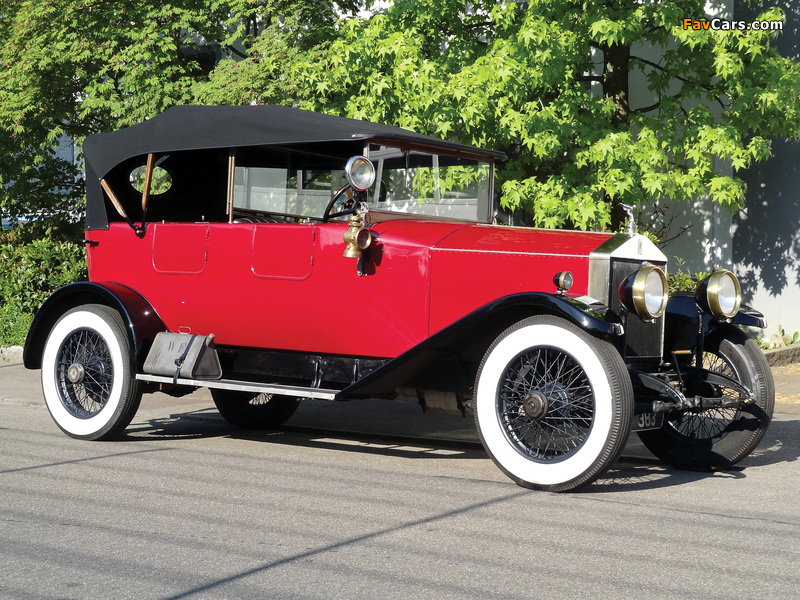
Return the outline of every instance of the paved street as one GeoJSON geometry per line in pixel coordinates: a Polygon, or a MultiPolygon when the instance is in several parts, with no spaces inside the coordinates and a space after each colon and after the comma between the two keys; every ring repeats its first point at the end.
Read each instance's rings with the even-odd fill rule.
{"type": "Polygon", "coordinates": [[[205,391],[178,400],[161,395],[147,396],[124,441],[99,443],[73,441],[58,430],[43,406],[37,373],[5,361],[0,368],[0,598],[564,598],[796,598],[800,583],[800,434],[800,370],[795,364],[775,369],[779,400],[775,421],[758,451],[734,471],[710,475],[667,469],[632,442],[615,470],[583,492],[562,495],[523,490],[507,480],[476,443],[471,419],[421,414],[410,402],[305,403],[284,432],[246,433],[228,426],[217,414],[205,391]]]}

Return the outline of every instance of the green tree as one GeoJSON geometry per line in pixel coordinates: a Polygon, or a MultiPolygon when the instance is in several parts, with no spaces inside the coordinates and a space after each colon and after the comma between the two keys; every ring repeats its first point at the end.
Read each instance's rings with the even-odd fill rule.
{"type": "MultiPolygon", "coordinates": [[[[396,0],[386,12],[368,19],[352,18],[359,0],[332,3],[326,0],[183,0],[167,3],[139,0],[108,3],[95,0],[9,0],[0,11],[0,184],[0,204],[7,213],[74,203],[83,190],[76,170],[56,158],[53,150],[62,134],[79,142],[85,135],[136,123],[176,103],[280,103],[400,125],[422,132],[507,151],[510,158],[500,174],[503,204],[526,215],[530,224],[552,227],[600,228],[611,225],[610,200],[634,204],[649,200],[682,199],[706,195],[734,211],[745,201],[743,183],[714,171],[713,158],[729,162],[736,171],[770,155],[769,136],[796,136],[800,128],[800,68],[770,47],[776,33],[683,29],[684,18],[702,19],[705,0],[532,0],[528,2],[396,0]],[[632,98],[631,81],[641,77],[650,95],[632,98]]],[[[784,20],[780,9],[765,10],[760,19],[784,20]]]]}
{"type": "MultiPolygon", "coordinates": [[[[324,0],[181,0],[166,3],[149,0],[124,0],[116,2],[97,0],[7,0],[0,8],[0,216],[38,214],[75,216],[84,194],[80,165],[59,157],[55,149],[65,136],[78,145],[87,134],[116,129],[144,120],[175,104],[197,101],[195,87],[206,82],[219,57],[253,58],[252,47],[259,39],[271,39],[277,48],[281,38],[299,48],[316,44],[336,20],[336,6],[324,0]]],[[[81,229],[58,218],[46,218],[0,234],[0,345],[23,343],[34,309],[58,286],[85,276],[86,264],[82,245],[76,244],[81,229]]],[[[356,10],[356,0],[345,0],[339,13],[356,10]]],[[[235,61],[225,61],[216,82],[235,61]]]]}
{"type": "MultiPolygon", "coordinates": [[[[715,172],[713,158],[729,162],[736,171],[770,155],[770,135],[797,136],[800,129],[800,70],[797,63],[780,57],[771,45],[775,32],[683,29],[684,18],[703,19],[705,0],[666,0],[652,3],[635,0],[532,0],[528,2],[437,0],[397,0],[385,14],[341,21],[335,36],[311,49],[278,56],[272,47],[260,48],[246,62],[220,65],[227,100],[266,102],[291,96],[302,108],[395,124],[422,132],[507,151],[511,159],[500,172],[503,205],[526,213],[529,223],[549,227],[575,226],[584,229],[611,226],[611,201],[640,204],[646,200],[687,199],[706,195],[734,212],[745,202],[742,180],[715,172]],[[631,81],[639,75],[648,91],[645,100],[631,101],[631,81]],[[260,75],[280,84],[280,90],[257,79],[260,75]]],[[[783,21],[785,15],[777,8],[761,13],[761,20],[783,21]]]]}
{"type": "MultiPolygon", "coordinates": [[[[0,207],[7,215],[37,212],[67,212],[83,195],[80,169],[55,156],[55,148],[64,135],[79,143],[88,134],[127,126],[153,116],[172,105],[197,101],[194,86],[205,81],[220,57],[232,57],[219,69],[222,74],[239,60],[251,57],[251,47],[258,39],[285,40],[293,29],[303,31],[295,37],[308,44],[316,43],[316,32],[335,21],[336,11],[346,14],[356,9],[357,0],[346,0],[338,5],[322,0],[179,0],[168,2],[149,0],[122,0],[114,3],[97,0],[8,0],[0,10],[0,207]]],[[[207,102],[228,100],[205,98],[207,102]]]]}

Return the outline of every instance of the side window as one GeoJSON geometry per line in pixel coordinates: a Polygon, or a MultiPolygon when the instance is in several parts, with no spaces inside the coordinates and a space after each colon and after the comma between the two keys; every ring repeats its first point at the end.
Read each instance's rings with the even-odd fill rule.
{"type": "Polygon", "coordinates": [[[296,191],[288,188],[288,170],[281,168],[259,167],[247,167],[237,166],[235,170],[233,204],[234,208],[240,208],[268,212],[291,213],[296,201],[296,191]]]}
{"type": "Polygon", "coordinates": [[[321,217],[334,191],[344,183],[343,169],[346,159],[263,148],[237,149],[235,161],[233,197],[234,219],[250,216],[258,216],[251,213],[267,213],[273,216],[300,217],[321,217]]]}
{"type": "Polygon", "coordinates": [[[485,220],[488,216],[491,203],[489,196],[491,173],[489,164],[463,158],[437,155],[419,151],[405,151],[395,148],[373,145],[370,149],[370,157],[376,168],[376,175],[379,182],[370,193],[370,207],[380,210],[470,220],[485,220]]]}
{"type": "MultiPolygon", "coordinates": [[[[154,166],[145,216],[142,203],[148,155],[137,156],[118,165],[104,178],[115,199],[133,222],[141,222],[144,218],[148,222],[217,222],[226,220],[228,155],[228,149],[182,151],[153,155],[154,166]]],[[[116,209],[110,196],[106,193],[108,217],[112,221],[123,221],[124,217],[116,209]]]]}
{"type": "MultiPolygon", "coordinates": [[[[158,196],[167,193],[172,186],[172,177],[168,170],[158,165],[153,168],[153,172],[151,177],[150,196],[158,196]]],[[[129,175],[129,182],[136,192],[143,193],[145,186],[145,182],[147,169],[145,165],[139,165],[133,169],[129,175]]]]}

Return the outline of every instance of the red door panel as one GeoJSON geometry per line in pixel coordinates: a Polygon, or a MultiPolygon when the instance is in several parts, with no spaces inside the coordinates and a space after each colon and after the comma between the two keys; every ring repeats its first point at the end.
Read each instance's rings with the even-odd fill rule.
{"type": "Polygon", "coordinates": [[[252,239],[251,270],[256,277],[277,279],[300,280],[307,279],[311,274],[314,256],[314,246],[316,227],[310,225],[294,224],[285,225],[281,224],[260,224],[254,226],[252,239]]]}
{"type": "Polygon", "coordinates": [[[151,224],[148,229],[152,239],[152,264],[156,272],[167,274],[198,274],[203,272],[206,266],[207,252],[208,224],[173,224],[151,224]]]}

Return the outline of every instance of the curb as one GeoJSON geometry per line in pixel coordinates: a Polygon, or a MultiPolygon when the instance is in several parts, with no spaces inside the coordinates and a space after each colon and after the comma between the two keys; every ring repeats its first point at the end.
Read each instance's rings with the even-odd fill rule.
{"type": "Polygon", "coordinates": [[[794,346],[764,351],[765,357],[770,367],[782,366],[798,362],[800,362],[800,345],[792,345],[794,346]]]}
{"type": "Polygon", "coordinates": [[[10,347],[0,347],[0,362],[21,362],[23,354],[23,348],[20,346],[12,346],[10,347]]]}

